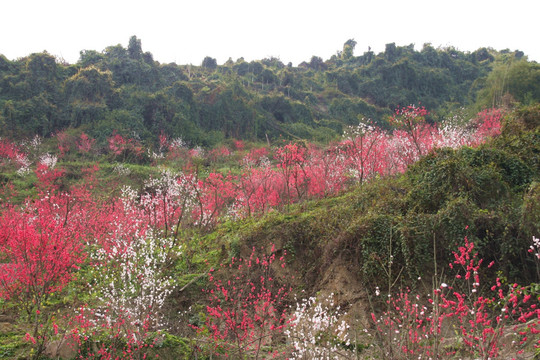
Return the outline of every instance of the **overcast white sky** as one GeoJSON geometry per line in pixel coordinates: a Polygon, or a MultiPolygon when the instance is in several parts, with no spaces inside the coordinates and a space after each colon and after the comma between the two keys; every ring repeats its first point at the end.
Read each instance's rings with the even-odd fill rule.
{"type": "Polygon", "coordinates": [[[142,40],[143,51],[150,51],[158,62],[200,65],[205,56],[215,57],[220,65],[230,57],[234,60],[243,56],[247,61],[273,56],[294,64],[309,60],[314,55],[327,59],[340,50],[347,39],[354,38],[357,42],[355,54],[360,55],[370,47],[377,53],[383,51],[386,43],[394,42],[398,45],[414,44],[418,51],[427,41],[436,47],[453,46],[459,50],[472,51],[484,46],[496,49],[522,50],[531,60],[540,61],[540,0],[455,0],[449,1],[427,0],[333,0],[329,1],[309,0],[194,0],[190,1],[176,0],[86,0],[2,0],[0,6],[0,53],[12,60],[45,50],[72,63],[77,62],[81,49],[103,51],[107,46],[119,44],[127,47],[130,36],[135,35],[142,40]]]}

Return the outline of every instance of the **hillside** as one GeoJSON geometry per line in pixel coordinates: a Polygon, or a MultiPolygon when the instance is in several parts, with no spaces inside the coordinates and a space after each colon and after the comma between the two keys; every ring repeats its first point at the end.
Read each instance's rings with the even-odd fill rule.
{"type": "MultiPolygon", "coordinates": [[[[150,164],[135,165],[146,152],[135,140],[111,136],[107,153],[99,151],[93,138],[65,132],[64,136],[17,145],[2,139],[2,215],[0,219],[2,322],[0,341],[3,358],[46,358],[61,353],[62,358],[141,358],[148,355],[164,358],[212,358],[226,354],[234,358],[299,357],[302,350],[308,357],[359,358],[396,355],[398,343],[415,357],[435,352],[443,356],[474,354],[481,351],[487,354],[534,353],[538,299],[538,245],[533,242],[540,229],[538,202],[540,110],[537,105],[514,110],[503,117],[498,112],[483,113],[464,128],[475,126],[470,146],[436,147],[441,131],[428,123],[421,108],[407,108],[392,118],[397,128],[414,117],[414,132],[396,130],[391,135],[374,128],[353,131],[338,144],[320,150],[311,144],[287,143],[275,148],[250,147],[237,140],[234,152],[223,146],[211,152],[170,146],[162,136],[163,154],[149,157],[150,164]],[[389,343],[384,334],[398,324],[410,326],[398,311],[408,296],[427,288],[445,311],[441,333],[433,326],[421,328],[429,343],[405,337],[389,343]],[[490,319],[501,306],[512,306],[518,313],[495,326],[488,321],[469,329],[466,320],[472,310],[490,319]],[[447,264],[463,265],[465,284],[452,276],[447,264]],[[504,342],[501,334],[520,328],[516,347],[504,342]],[[475,334],[487,331],[500,335],[480,341],[475,334]],[[464,326],[458,342],[448,327],[464,326]],[[490,286],[501,294],[494,309],[490,286]],[[392,307],[385,306],[379,295],[391,295],[392,307]],[[452,304],[456,295],[465,301],[459,308],[452,304]],[[385,318],[386,329],[369,319],[385,318]],[[417,156],[399,160],[408,151],[417,156]],[[408,148],[393,148],[406,140],[408,148]],[[318,320],[327,325],[314,328],[318,320]],[[330,165],[330,174],[320,170],[330,165]],[[438,350],[427,344],[441,344],[438,350]]],[[[424,294],[415,301],[433,316],[424,294]]]]}
{"type": "Polygon", "coordinates": [[[327,142],[340,136],[347,126],[356,124],[363,119],[370,119],[380,127],[389,128],[387,120],[396,108],[420,103],[432,112],[430,121],[437,122],[464,107],[479,110],[513,102],[528,104],[540,99],[539,81],[540,69],[537,63],[528,61],[522,52],[498,51],[483,48],[469,54],[450,47],[436,49],[427,44],[418,52],[411,46],[398,47],[391,42],[382,53],[367,52],[354,56],[355,40],[349,40],[343,45],[343,49],[326,61],[316,56],[296,67],[274,58],[246,62],[242,58],[219,65],[210,57],[206,57],[199,66],[158,63],[149,52],[143,52],[141,40],[133,35],[126,48],[120,44],[108,47],[102,51],[82,50],[77,64],[63,63],[44,51],[11,61],[0,55],[0,122],[3,136],[16,137],[38,135],[48,137],[67,128],[80,129],[102,142],[115,131],[124,136],[155,142],[161,133],[183,140],[191,146],[213,146],[228,138],[251,140],[273,140],[280,137],[291,139],[299,138],[327,142]]]}
{"type": "Polygon", "coordinates": [[[13,61],[0,57],[0,330],[0,359],[373,359],[534,358],[540,355],[540,110],[540,67],[521,53],[480,49],[472,54],[426,46],[420,51],[388,44],[384,53],[355,56],[353,39],[328,61],[315,57],[295,68],[272,58],[248,63],[241,59],[220,65],[207,56],[200,67],[158,63],[133,36],[127,48],[112,45],[102,52],[83,50],[77,64],[63,64],[45,52],[13,61]]]}

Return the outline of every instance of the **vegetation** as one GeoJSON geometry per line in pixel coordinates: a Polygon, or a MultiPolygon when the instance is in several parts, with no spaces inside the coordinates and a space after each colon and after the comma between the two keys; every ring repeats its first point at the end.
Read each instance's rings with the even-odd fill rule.
{"type": "Polygon", "coordinates": [[[411,45],[402,47],[388,43],[384,52],[379,54],[368,51],[359,56],[354,56],[355,40],[347,40],[342,51],[325,61],[316,56],[296,67],[273,58],[247,62],[243,58],[220,65],[211,57],[203,58],[201,66],[161,64],[148,52],[143,52],[141,40],[133,36],[126,48],[121,45],[110,46],[102,51],[82,50],[77,64],[65,64],[45,52],[11,61],[0,55],[0,121],[2,128],[0,135],[14,137],[39,135],[47,137],[67,128],[80,128],[101,143],[115,131],[121,135],[154,142],[162,131],[173,138],[180,137],[190,145],[212,146],[229,137],[248,140],[272,140],[280,137],[327,141],[339,137],[347,125],[356,125],[361,118],[369,118],[382,128],[388,128],[387,118],[397,107],[420,103],[431,111],[430,121],[440,121],[448,112],[463,106],[496,107],[516,101],[527,105],[540,99],[539,83],[540,69],[537,63],[529,62],[522,52],[499,51],[483,48],[471,53],[462,52],[450,47],[436,49],[426,43],[419,52],[411,45]]]}
{"type": "Polygon", "coordinates": [[[425,45],[421,51],[388,44],[384,53],[354,56],[355,40],[346,41],[343,50],[325,62],[317,56],[295,68],[274,58],[248,63],[241,59],[220,65],[207,56],[200,66],[161,65],[142,49],[140,40],[132,36],[127,49],[118,44],[100,52],[84,50],[77,65],[62,64],[45,52],[14,61],[0,57],[0,200],[0,358],[39,359],[203,359],[324,358],[341,359],[378,358],[501,358],[538,356],[540,325],[540,113],[537,75],[540,69],[520,52],[481,49],[471,54],[425,45]]]}

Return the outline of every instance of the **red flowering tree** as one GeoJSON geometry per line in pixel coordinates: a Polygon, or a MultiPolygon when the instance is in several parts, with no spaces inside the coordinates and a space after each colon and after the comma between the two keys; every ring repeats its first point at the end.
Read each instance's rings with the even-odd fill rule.
{"type": "Polygon", "coordinates": [[[277,149],[275,153],[275,158],[278,163],[278,168],[281,173],[282,174],[285,186],[285,193],[287,200],[287,205],[291,203],[293,199],[293,195],[300,199],[306,193],[308,181],[305,168],[307,156],[307,151],[306,147],[296,143],[290,143],[277,149]]]}
{"type": "Polygon", "coordinates": [[[430,129],[426,122],[426,116],[428,115],[428,111],[423,107],[417,107],[414,105],[410,105],[405,107],[398,107],[390,120],[391,124],[398,130],[401,130],[405,132],[411,141],[417,152],[417,156],[421,156],[427,153],[422,141],[426,139],[425,132],[430,129]]]}
{"type": "Polygon", "coordinates": [[[0,166],[3,165],[6,160],[12,162],[21,167],[26,167],[30,164],[28,160],[28,156],[15,144],[5,139],[0,139],[0,166]]]}
{"type": "Polygon", "coordinates": [[[491,137],[500,134],[502,125],[502,121],[504,114],[502,110],[495,108],[490,109],[486,109],[481,112],[477,114],[475,121],[477,125],[477,129],[475,138],[477,143],[480,143],[485,140],[486,137],[491,137]]]}
{"type": "Polygon", "coordinates": [[[141,144],[137,141],[133,139],[127,139],[120,135],[115,133],[108,139],[109,149],[116,158],[121,157],[123,158],[120,160],[125,161],[131,159],[133,156],[138,159],[142,156],[144,152],[141,144]]]}
{"type": "Polygon", "coordinates": [[[205,227],[211,226],[215,224],[220,216],[224,215],[227,209],[227,207],[232,205],[237,197],[235,184],[233,182],[233,176],[229,175],[225,177],[219,173],[210,173],[203,183],[202,205],[202,212],[199,216],[199,225],[205,227]]]}
{"type": "Polygon", "coordinates": [[[348,167],[348,159],[341,153],[339,145],[324,149],[320,149],[314,146],[309,146],[309,160],[305,170],[309,179],[308,184],[308,193],[310,197],[316,197],[321,198],[330,194],[334,194],[343,189],[347,179],[346,175],[348,167]]]}
{"type": "Polygon", "coordinates": [[[347,158],[349,165],[354,177],[359,183],[363,183],[366,179],[375,174],[378,169],[377,167],[384,163],[380,161],[379,150],[378,146],[382,141],[384,137],[384,133],[379,129],[367,123],[361,123],[355,127],[349,127],[345,133],[344,138],[340,144],[339,149],[347,158]]]}
{"type": "Polygon", "coordinates": [[[89,153],[91,150],[96,140],[90,137],[86,134],[83,131],[77,141],[77,145],[78,149],[81,153],[89,153]]]}
{"type": "Polygon", "coordinates": [[[272,245],[271,255],[265,255],[264,248],[262,256],[254,247],[249,259],[233,258],[229,265],[223,265],[218,271],[210,270],[209,277],[211,288],[206,291],[209,296],[210,303],[207,307],[207,316],[205,325],[198,330],[208,334],[215,347],[215,352],[225,352],[226,356],[242,360],[248,354],[255,359],[265,358],[266,355],[277,356],[279,352],[275,349],[268,354],[263,354],[262,345],[272,345],[272,338],[283,333],[289,324],[287,313],[286,300],[290,290],[289,286],[280,284],[276,270],[286,267],[284,257],[276,258],[275,247],[272,245]]]}
{"type": "Polygon", "coordinates": [[[75,139],[69,133],[64,130],[65,131],[59,131],[55,136],[57,140],[58,144],[58,149],[60,152],[60,157],[62,157],[68,152],[69,152],[72,146],[75,139]]]}
{"type": "MultiPolygon", "coordinates": [[[[481,279],[485,270],[482,259],[479,259],[473,243],[465,239],[463,245],[453,252],[454,260],[449,266],[455,274],[445,282],[434,278],[438,282],[430,295],[413,295],[409,288],[397,294],[387,294],[387,309],[379,318],[372,312],[372,318],[384,357],[396,359],[413,359],[471,357],[481,359],[491,359],[499,357],[504,353],[523,354],[527,343],[537,350],[540,346],[538,335],[540,331],[540,294],[535,284],[524,287],[517,284],[505,284],[505,280],[498,277],[490,289],[484,287],[481,279]],[[449,348],[442,345],[448,340],[457,345],[449,348]],[[451,335],[453,339],[444,339],[451,335]],[[450,328],[455,331],[449,333],[450,328]]],[[[536,245],[531,247],[534,253],[535,247],[540,247],[536,245]]],[[[378,287],[375,295],[380,294],[378,287]]],[[[486,267],[493,267],[493,262],[486,267]]]]}
{"type": "Polygon", "coordinates": [[[257,167],[249,168],[239,177],[238,182],[237,201],[244,209],[243,213],[247,216],[254,214],[264,214],[270,208],[278,206],[281,202],[280,195],[283,180],[276,171],[267,164],[263,165],[257,167]]]}
{"type": "Polygon", "coordinates": [[[48,340],[47,336],[52,327],[57,332],[56,325],[52,323],[50,311],[45,305],[52,294],[59,292],[72,278],[74,273],[85,258],[81,243],[80,235],[71,231],[66,222],[67,218],[59,215],[50,204],[49,199],[42,198],[22,209],[9,208],[4,211],[0,218],[0,261],[1,265],[0,278],[0,297],[14,302],[26,315],[33,328],[27,335],[27,339],[33,343],[36,347],[35,358],[39,356],[44,350],[48,340]]]}

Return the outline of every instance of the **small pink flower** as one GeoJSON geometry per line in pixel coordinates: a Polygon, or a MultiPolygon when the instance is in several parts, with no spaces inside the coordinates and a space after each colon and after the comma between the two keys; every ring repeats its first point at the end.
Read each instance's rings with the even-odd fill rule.
{"type": "Polygon", "coordinates": [[[36,341],[34,337],[33,337],[28,333],[26,333],[25,336],[25,340],[28,341],[33,342],[31,343],[36,344],[36,341]]]}

